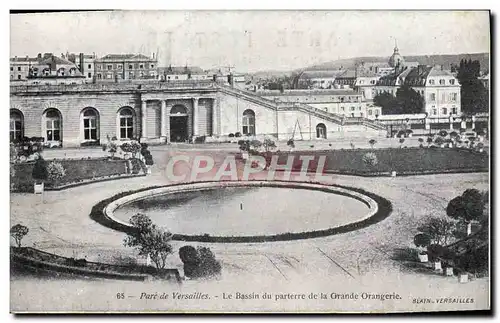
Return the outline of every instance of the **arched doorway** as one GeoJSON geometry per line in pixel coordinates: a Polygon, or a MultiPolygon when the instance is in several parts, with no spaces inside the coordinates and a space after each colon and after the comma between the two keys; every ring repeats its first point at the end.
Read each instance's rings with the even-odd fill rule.
{"type": "Polygon", "coordinates": [[[43,136],[46,142],[51,146],[57,146],[61,143],[62,139],[62,117],[60,111],[51,107],[50,109],[46,110],[43,116],[44,118],[42,125],[43,136]]]}
{"type": "Polygon", "coordinates": [[[82,134],[82,138],[84,142],[99,142],[99,113],[95,108],[88,107],[83,110],[81,115],[82,121],[81,126],[82,134]]]}
{"type": "Polygon", "coordinates": [[[188,115],[186,107],[182,105],[174,105],[170,111],[170,142],[184,142],[188,140],[188,115]]]}
{"type": "Polygon", "coordinates": [[[319,123],[316,127],[316,138],[325,139],[327,138],[326,126],[322,123],[319,123]]]}
{"type": "Polygon", "coordinates": [[[10,142],[20,140],[23,138],[24,134],[24,118],[22,113],[18,110],[10,110],[10,142]]]}
{"type": "Polygon", "coordinates": [[[243,135],[247,135],[251,136],[256,134],[255,129],[255,113],[252,109],[248,109],[243,112],[242,127],[242,131],[243,135]]]}

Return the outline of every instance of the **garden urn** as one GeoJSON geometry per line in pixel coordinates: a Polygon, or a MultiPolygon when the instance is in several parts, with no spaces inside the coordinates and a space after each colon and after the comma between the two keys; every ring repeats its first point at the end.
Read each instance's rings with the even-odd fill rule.
{"type": "Polygon", "coordinates": [[[428,262],[428,255],[425,253],[420,253],[418,256],[420,262],[424,263],[428,262]]]}
{"type": "Polygon", "coordinates": [[[36,183],[35,181],[34,188],[34,193],[37,194],[42,194],[44,190],[44,183],[42,182],[40,183],[36,183]]]}
{"type": "Polygon", "coordinates": [[[445,270],[445,275],[448,276],[453,276],[453,267],[446,267],[445,270]]]}

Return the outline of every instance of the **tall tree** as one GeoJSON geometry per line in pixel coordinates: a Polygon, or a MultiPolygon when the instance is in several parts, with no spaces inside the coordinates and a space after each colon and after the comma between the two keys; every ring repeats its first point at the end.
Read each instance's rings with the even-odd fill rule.
{"type": "Polygon", "coordinates": [[[476,61],[461,59],[458,69],[457,78],[461,86],[461,103],[462,111],[467,114],[473,114],[479,112],[487,112],[489,108],[489,93],[478,78],[480,75],[480,63],[477,59],[476,61]]]}
{"type": "Polygon", "coordinates": [[[389,93],[383,93],[379,94],[374,97],[374,105],[382,107],[383,114],[411,114],[420,113],[423,111],[424,103],[424,98],[417,92],[407,85],[403,85],[402,87],[398,89],[396,93],[396,97],[389,93]]]}
{"type": "Polygon", "coordinates": [[[398,89],[396,95],[398,102],[401,106],[404,113],[411,114],[422,113],[424,106],[424,98],[417,92],[407,85],[404,85],[398,89]]]}

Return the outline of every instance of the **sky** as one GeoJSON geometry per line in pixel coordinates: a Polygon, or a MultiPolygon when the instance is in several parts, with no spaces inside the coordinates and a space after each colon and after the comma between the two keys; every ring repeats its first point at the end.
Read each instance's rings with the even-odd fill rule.
{"type": "Polygon", "coordinates": [[[121,53],[140,53],[150,56],[155,53],[161,66],[174,66],[195,65],[205,69],[232,66],[236,71],[253,72],[267,70],[290,70],[337,59],[361,56],[391,56],[396,38],[401,55],[460,54],[490,52],[490,39],[489,12],[485,11],[253,11],[109,11],[103,12],[52,13],[10,15],[10,56],[35,56],[39,53],[51,52],[59,55],[63,53],[95,53],[99,56],[121,53]]]}

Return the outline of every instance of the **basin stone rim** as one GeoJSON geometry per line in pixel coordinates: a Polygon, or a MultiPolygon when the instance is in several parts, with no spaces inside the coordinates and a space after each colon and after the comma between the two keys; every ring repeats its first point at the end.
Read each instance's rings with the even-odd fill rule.
{"type": "Polygon", "coordinates": [[[362,218],[350,223],[340,225],[326,229],[322,229],[297,233],[282,233],[269,235],[255,236],[223,236],[195,235],[173,234],[173,240],[201,242],[257,242],[280,241],[295,240],[309,238],[322,237],[355,230],[380,221],[389,215],[392,210],[392,206],[390,202],[381,197],[374,194],[357,188],[331,184],[308,182],[251,180],[249,181],[213,181],[189,182],[146,189],[137,192],[133,192],[125,196],[115,199],[105,206],[103,210],[103,215],[113,222],[129,229],[133,229],[131,224],[119,219],[114,216],[114,211],[118,208],[125,204],[148,197],[183,192],[188,192],[214,188],[237,187],[273,187],[295,189],[305,189],[316,190],[334,194],[347,196],[358,200],[365,204],[368,208],[367,214],[362,218]],[[381,213],[379,205],[375,199],[388,203],[389,209],[381,213]]]}

